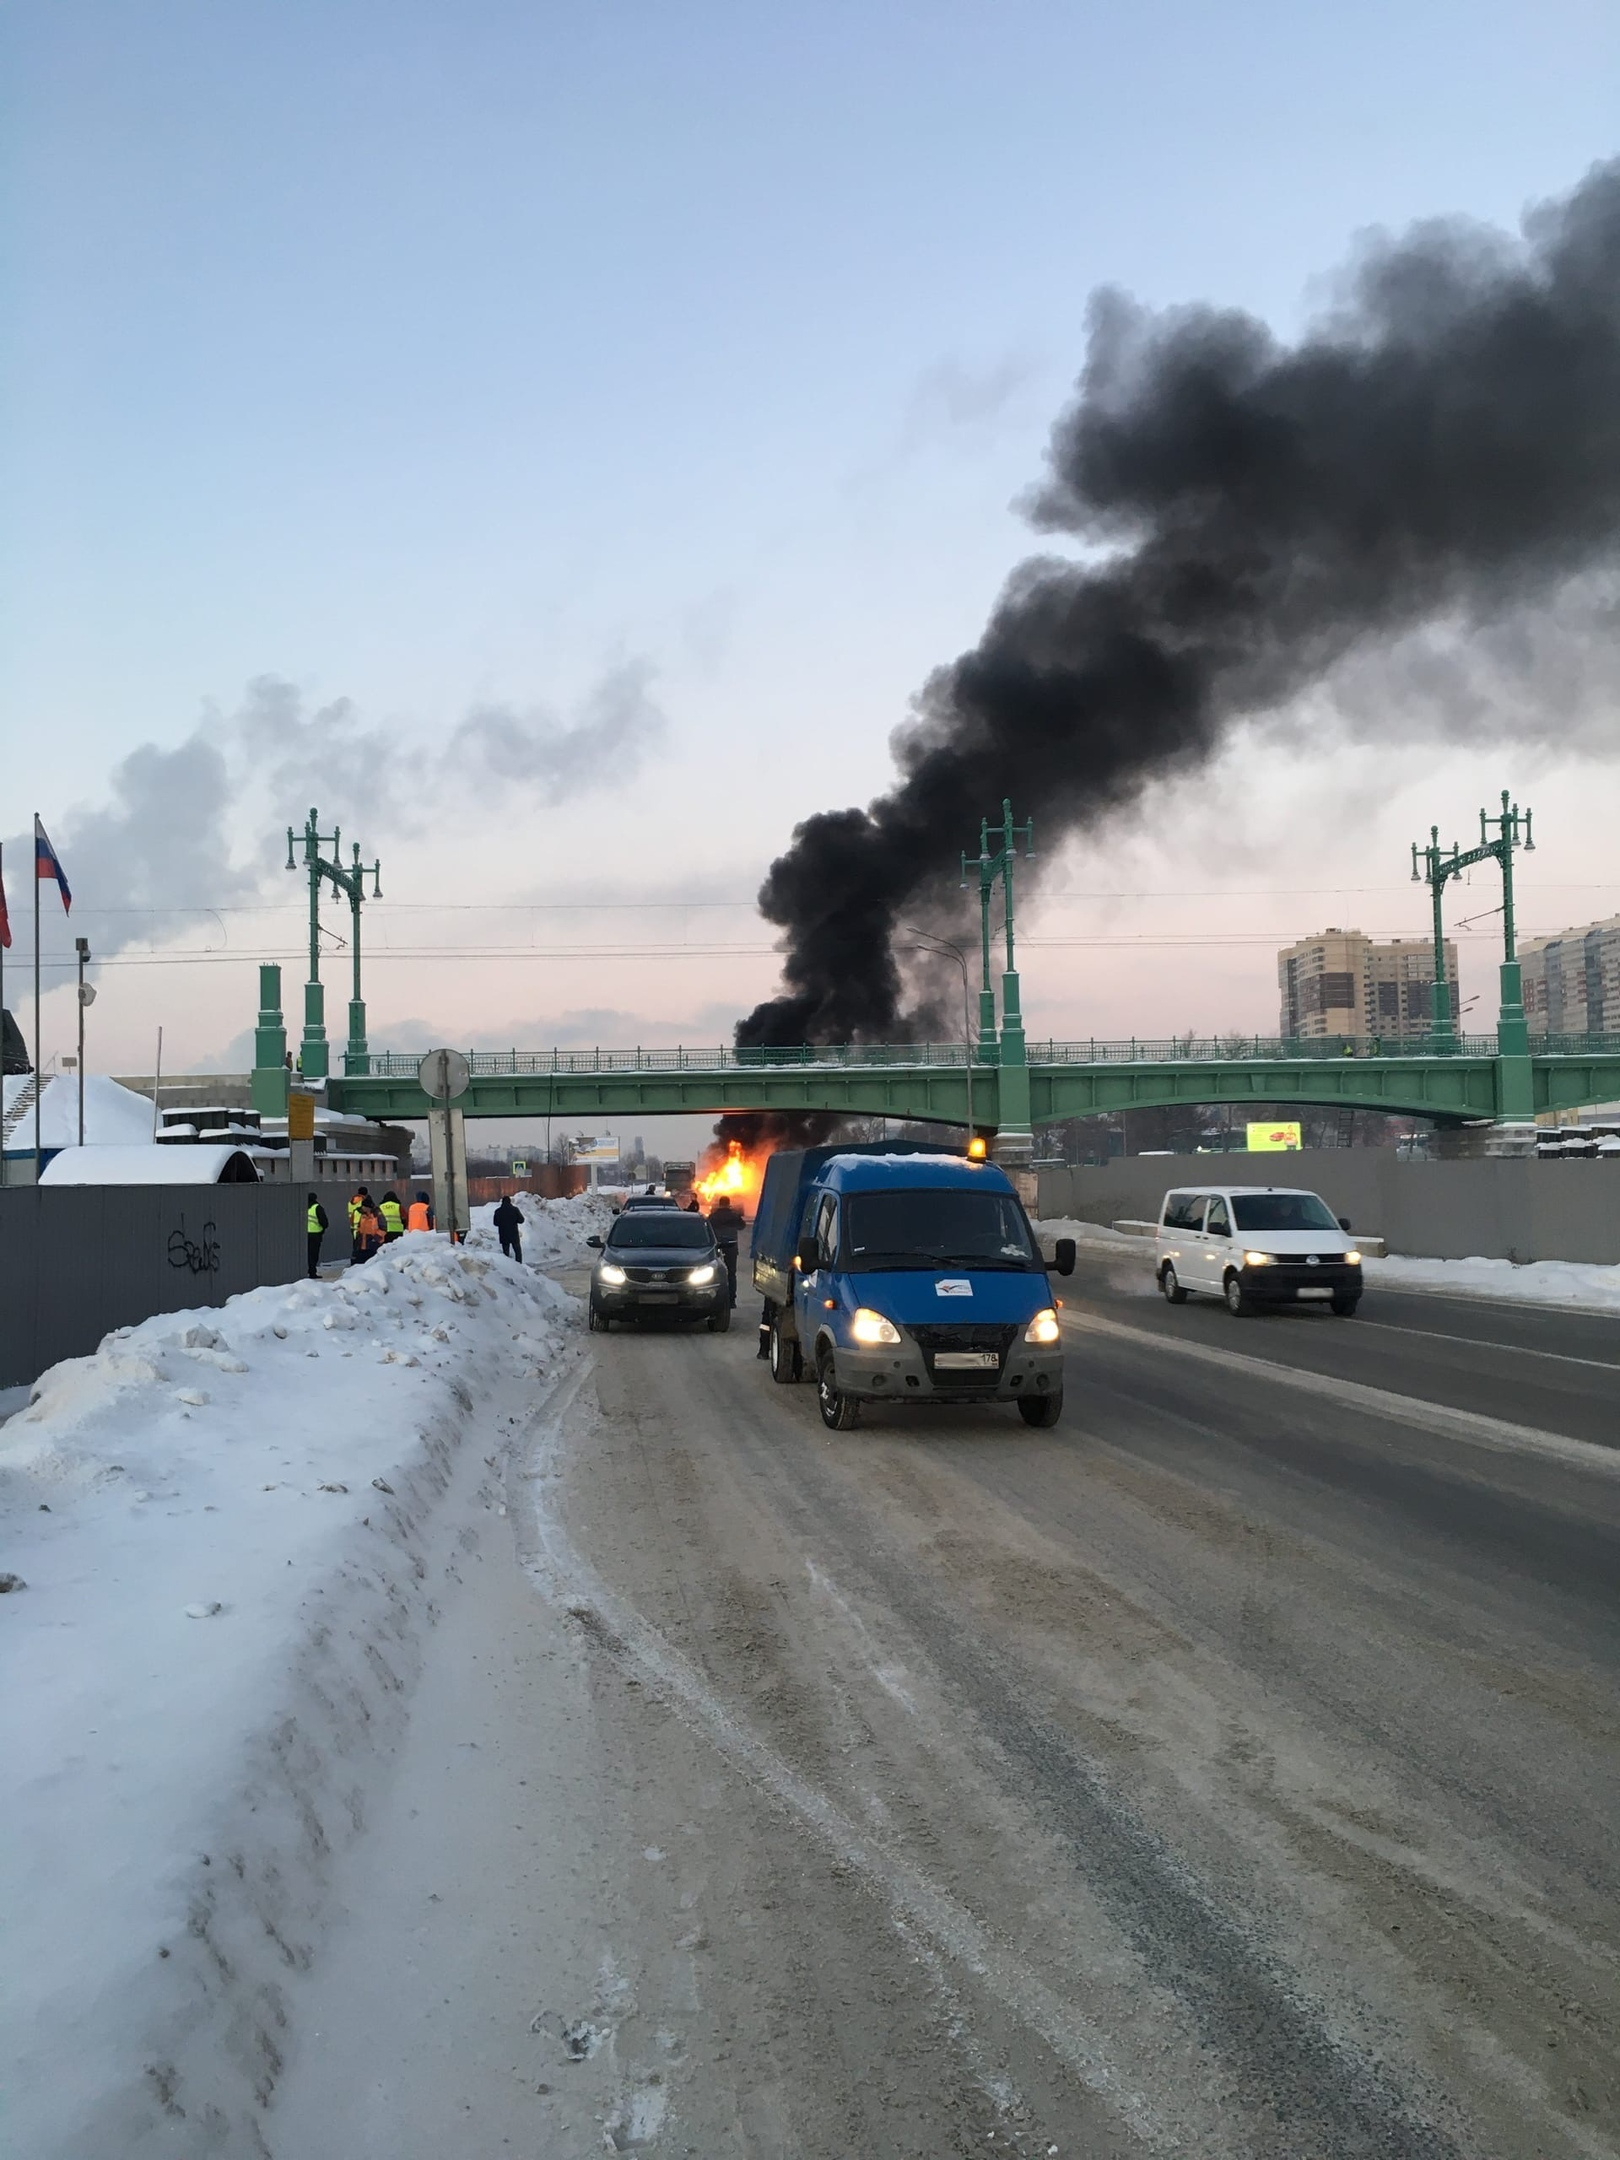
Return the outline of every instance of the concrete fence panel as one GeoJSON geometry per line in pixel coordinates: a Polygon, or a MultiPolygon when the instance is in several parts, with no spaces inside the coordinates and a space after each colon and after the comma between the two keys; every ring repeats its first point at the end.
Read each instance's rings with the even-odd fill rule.
{"type": "Polygon", "coordinates": [[[1106,1165],[1042,1169],[1039,1175],[1039,1214],[1098,1223],[1156,1217],[1166,1190],[1203,1184],[1282,1184],[1313,1189],[1360,1233],[1384,1237],[1390,1254],[1440,1258],[1561,1259],[1620,1265],[1620,1160],[1539,1161],[1532,1158],[1408,1161],[1387,1149],[1344,1149],[1261,1157],[1242,1155],[1121,1158],[1106,1165]]]}
{"type": "Polygon", "coordinates": [[[278,1185],[239,1186],[0,1188],[0,1387],[28,1383],[62,1358],[90,1354],[108,1332],[163,1312],[223,1304],[228,1297],[260,1285],[293,1281],[306,1272],[305,1194],[278,1185]]]}

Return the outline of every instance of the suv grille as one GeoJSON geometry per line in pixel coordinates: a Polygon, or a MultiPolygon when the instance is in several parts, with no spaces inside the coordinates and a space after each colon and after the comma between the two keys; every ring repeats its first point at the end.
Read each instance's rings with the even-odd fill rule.
{"type": "Polygon", "coordinates": [[[921,1324],[909,1326],[908,1332],[921,1348],[929,1373],[937,1388],[982,1389],[997,1383],[1018,1332],[1017,1325],[965,1324],[921,1324]],[[935,1353],[946,1350],[995,1352],[998,1360],[997,1368],[936,1370],[935,1353]]]}

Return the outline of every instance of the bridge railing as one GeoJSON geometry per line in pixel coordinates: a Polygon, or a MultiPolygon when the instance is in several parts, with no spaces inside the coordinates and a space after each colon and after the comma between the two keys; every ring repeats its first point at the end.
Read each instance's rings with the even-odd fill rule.
{"type": "MultiPolygon", "coordinates": [[[[674,1047],[644,1047],[628,1050],[477,1050],[466,1053],[473,1078],[524,1077],[774,1069],[962,1067],[969,1058],[964,1043],[906,1044],[674,1047]]],[[[1232,1035],[1027,1042],[1027,1058],[1034,1065],[1301,1062],[1424,1056],[1430,1048],[1423,1039],[1345,1036],[1304,1039],[1232,1035]]],[[[1548,1037],[1533,1040],[1532,1048],[1541,1054],[1620,1054],[1620,1037],[1548,1037]]],[[[417,1053],[371,1053],[365,1071],[374,1078],[415,1079],[420,1060],[417,1053]]],[[[1494,1034],[1459,1037],[1448,1054],[1483,1058],[1497,1054],[1494,1034]]]]}

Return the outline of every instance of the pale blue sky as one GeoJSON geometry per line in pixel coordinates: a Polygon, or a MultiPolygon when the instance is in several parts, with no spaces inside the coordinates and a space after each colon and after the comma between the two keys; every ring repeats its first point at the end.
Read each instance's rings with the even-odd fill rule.
{"type": "MultiPolygon", "coordinates": [[[[174,746],[268,673],[411,744],[440,739],[480,703],[579,719],[607,671],[644,661],[665,729],[609,797],[354,786],[331,809],[390,860],[396,901],[550,898],[600,874],[606,832],[624,895],[746,896],[800,814],[882,786],[887,731],[928,669],[974,639],[1004,574],[1032,542],[1014,509],[1081,358],[1088,293],[1111,281],[1154,303],[1213,297],[1296,327],[1360,229],[1453,212],[1508,224],[1618,146],[1620,11],[1611,4],[1022,4],[558,6],[13,0],[0,18],[0,461],[0,690],[8,749],[6,833],[37,807],[65,831],[138,744],[174,746]],[[706,807],[723,771],[730,807],[706,807]]],[[[479,1024],[548,1040],[578,1008],[712,1027],[770,987],[770,961],[635,959],[528,970],[379,970],[376,1014],[467,1035],[479,1024]]],[[[109,983],[106,1026],[144,1033],[158,984],[197,1057],[249,1023],[250,987],[180,970],[146,971],[140,1001],[109,983]]],[[[254,789],[252,749],[228,821],[239,850],[287,809],[254,789]]],[[[121,873],[76,864],[87,907],[118,904],[121,873]]],[[[1243,958],[1270,1015],[1269,955],[1243,958]]],[[[726,935],[759,946],[758,925],[730,913],[726,935]]],[[[327,774],[292,790],[328,808],[327,774]]]]}

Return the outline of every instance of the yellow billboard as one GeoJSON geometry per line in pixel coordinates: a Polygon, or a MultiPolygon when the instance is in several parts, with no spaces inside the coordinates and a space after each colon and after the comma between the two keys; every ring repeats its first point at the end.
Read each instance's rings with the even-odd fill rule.
{"type": "Polygon", "coordinates": [[[1300,1122],[1264,1123],[1249,1122],[1246,1127],[1248,1151],[1298,1151],[1301,1146],[1301,1126],[1300,1122]]]}

